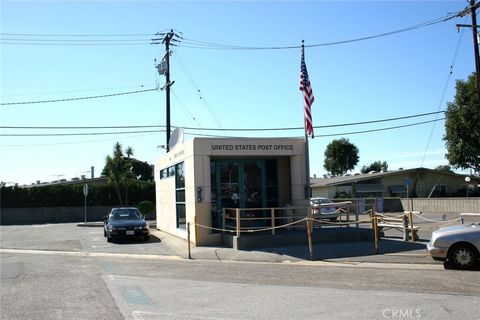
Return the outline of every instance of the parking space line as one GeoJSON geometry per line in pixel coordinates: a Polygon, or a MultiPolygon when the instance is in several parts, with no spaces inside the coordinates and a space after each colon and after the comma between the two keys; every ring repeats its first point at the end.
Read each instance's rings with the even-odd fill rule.
{"type": "Polygon", "coordinates": [[[181,257],[168,255],[137,254],[112,253],[90,252],[61,251],[45,250],[16,249],[11,249],[1,248],[0,253],[15,253],[22,254],[55,255],[71,256],[90,257],[101,257],[124,258],[139,259],[143,259],[176,260],[183,260],[181,257]]]}

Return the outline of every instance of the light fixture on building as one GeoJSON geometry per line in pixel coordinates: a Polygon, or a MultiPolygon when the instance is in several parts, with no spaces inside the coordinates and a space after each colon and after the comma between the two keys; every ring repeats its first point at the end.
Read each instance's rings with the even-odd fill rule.
{"type": "Polygon", "coordinates": [[[469,185],[470,179],[471,181],[470,177],[466,176],[468,177],[465,177],[466,187],[466,195],[468,198],[468,193],[469,185]]]}

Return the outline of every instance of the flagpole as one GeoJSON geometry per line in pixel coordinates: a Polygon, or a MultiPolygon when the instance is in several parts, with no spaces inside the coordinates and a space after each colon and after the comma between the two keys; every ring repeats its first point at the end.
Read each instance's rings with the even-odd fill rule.
{"type": "Polygon", "coordinates": [[[307,134],[305,134],[305,163],[306,171],[305,190],[305,199],[309,199],[311,197],[310,178],[309,159],[309,143],[307,134]]]}
{"type": "MultiPolygon", "coordinates": [[[[307,131],[307,124],[304,118],[304,123],[305,143],[305,177],[304,198],[308,200],[311,196],[310,181],[310,173],[309,162],[310,164],[309,157],[309,141],[307,131]]],[[[304,40],[302,40],[302,44],[301,46],[302,52],[302,56],[304,52],[304,40]]]]}

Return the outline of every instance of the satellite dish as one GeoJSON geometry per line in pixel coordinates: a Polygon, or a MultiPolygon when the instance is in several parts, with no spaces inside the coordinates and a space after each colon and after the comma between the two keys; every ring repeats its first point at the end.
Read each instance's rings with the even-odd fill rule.
{"type": "Polygon", "coordinates": [[[184,141],[184,130],[181,128],[177,128],[172,132],[168,145],[170,150],[172,150],[177,144],[185,142],[184,141]]]}

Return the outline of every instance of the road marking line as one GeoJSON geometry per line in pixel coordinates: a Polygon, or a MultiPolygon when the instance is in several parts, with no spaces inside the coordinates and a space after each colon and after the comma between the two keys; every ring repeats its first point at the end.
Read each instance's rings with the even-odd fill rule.
{"type": "Polygon", "coordinates": [[[0,249],[0,253],[18,253],[22,254],[55,255],[73,256],[90,257],[104,257],[121,258],[144,259],[149,259],[172,260],[182,260],[182,258],[177,256],[164,255],[142,254],[135,254],[113,253],[87,252],[62,251],[44,250],[17,249],[4,249],[0,249]]]}

